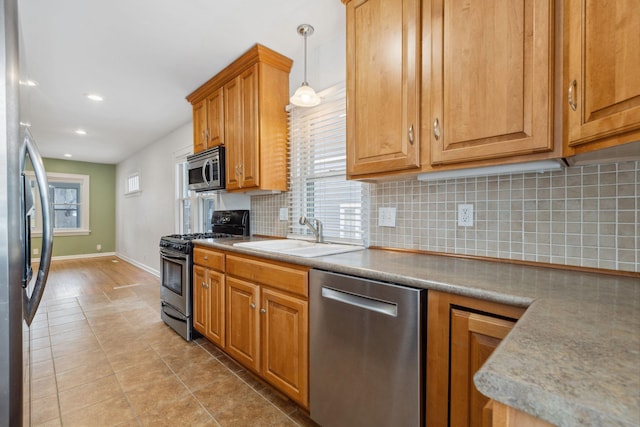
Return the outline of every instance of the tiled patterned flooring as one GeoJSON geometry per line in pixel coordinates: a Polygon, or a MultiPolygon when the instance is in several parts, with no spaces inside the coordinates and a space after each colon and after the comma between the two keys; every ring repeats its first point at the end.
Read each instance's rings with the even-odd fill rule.
{"type": "Polygon", "coordinates": [[[314,425],[297,406],[254,377],[203,338],[189,344],[165,325],[159,317],[159,279],[113,256],[83,260],[57,261],[53,263],[44,299],[32,326],[32,424],[52,426],[133,426],[137,425],[170,426],[281,426],[314,425]]]}

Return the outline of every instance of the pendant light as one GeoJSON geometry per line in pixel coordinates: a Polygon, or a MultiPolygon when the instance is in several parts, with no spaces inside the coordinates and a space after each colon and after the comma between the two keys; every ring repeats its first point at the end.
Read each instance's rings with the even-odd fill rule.
{"type": "Polygon", "coordinates": [[[304,80],[301,85],[290,99],[290,102],[294,105],[302,107],[310,107],[318,105],[321,100],[312,87],[310,87],[307,81],[307,37],[313,34],[314,29],[311,25],[305,24],[297,26],[297,32],[304,37],[304,80]]]}

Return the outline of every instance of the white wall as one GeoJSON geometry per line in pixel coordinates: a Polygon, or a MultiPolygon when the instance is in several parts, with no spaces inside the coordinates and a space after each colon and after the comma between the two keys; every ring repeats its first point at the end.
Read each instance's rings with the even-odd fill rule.
{"type": "Polygon", "coordinates": [[[174,233],[175,224],[174,199],[175,201],[174,166],[176,153],[190,149],[192,145],[192,125],[190,121],[166,136],[148,146],[132,157],[118,164],[116,170],[116,251],[118,255],[157,274],[159,270],[159,255],[158,244],[161,236],[174,233]],[[126,179],[133,172],[140,172],[141,193],[131,196],[124,196],[126,179]]]}
{"type": "MultiPolygon", "coordinates": [[[[188,122],[166,136],[152,143],[132,157],[118,164],[116,170],[116,251],[119,256],[158,275],[160,265],[158,244],[161,236],[175,232],[175,202],[174,166],[176,155],[181,152],[190,151],[192,147],[192,123],[188,122]],[[140,172],[142,192],[134,196],[124,196],[126,178],[133,172],[140,172]]],[[[346,79],[345,45],[346,45],[344,29],[325,44],[309,49],[308,76],[310,83],[318,92],[346,79]]],[[[216,200],[216,209],[249,209],[249,197],[236,195],[217,195],[216,200]]],[[[290,90],[292,95],[302,81],[303,71],[302,61],[297,61],[290,74],[290,90]]]]}

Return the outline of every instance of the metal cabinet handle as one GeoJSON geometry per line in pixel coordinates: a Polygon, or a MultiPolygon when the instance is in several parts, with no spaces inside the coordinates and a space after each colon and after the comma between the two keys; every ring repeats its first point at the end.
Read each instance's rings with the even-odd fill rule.
{"type": "Polygon", "coordinates": [[[439,122],[438,118],[436,118],[433,123],[433,133],[436,140],[439,140],[440,135],[439,122]]]}
{"type": "Polygon", "coordinates": [[[52,213],[53,207],[49,194],[49,186],[43,161],[35,143],[32,138],[30,133],[27,129],[21,150],[21,170],[23,172],[27,154],[30,158],[35,175],[40,197],[40,201],[42,208],[42,232],[41,257],[35,284],[31,296],[28,296],[26,290],[23,292],[24,308],[23,316],[27,325],[31,325],[43,295],[50,267],[52,253],[53,237],[53,230],[54,226],[52,213]]]}
{"type": "Polygon", "coordinates": [[[206,289],[210,288],[209,287],[205,282],[202,282],[201,286],[206,289]]]}
{"type": "Polygon", "coordinates": [[[571,83],[568,89],[568,103],[570,107],[573,111],[576,111],[577,105],[574,99],[574,91],[577,90],[577,81],[574,79],[571,83]]]}
{"type": "Polygon", "coordinates": [[[412,146],[414,143],[414,129],[413,125],[414,124],[410,125],[408,131],[408,136],[409,142],[412,146]]]}
{"type": "Polygon", "coordinates": [[[266,313],[266,309],[263,308],[261,309],[260,310],[261,313],[266,313]]]}
{"type": "Polygon", "coordinates": [[[203,129],[201,133],[201,140],[202,142],[206,141],[206,131],[203,129]]]}
{"type": "Polygon", "coordinates": [[[254,309],[256,308],[256,305],[253,303],[251,303],[250,306],[253,310],[254,309]]]}

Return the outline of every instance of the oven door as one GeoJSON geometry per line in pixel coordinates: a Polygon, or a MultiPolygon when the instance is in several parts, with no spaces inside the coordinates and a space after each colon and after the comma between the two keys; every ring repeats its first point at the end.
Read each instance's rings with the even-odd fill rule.
{"type": "Polygon", "coordinates": [[[169,250],[165,248],[161,248],[160,252],[161,258],[161,300],[187,316],[191,316],[191,309],[190,305],[191,297],[191,255],[169,250]]]}

